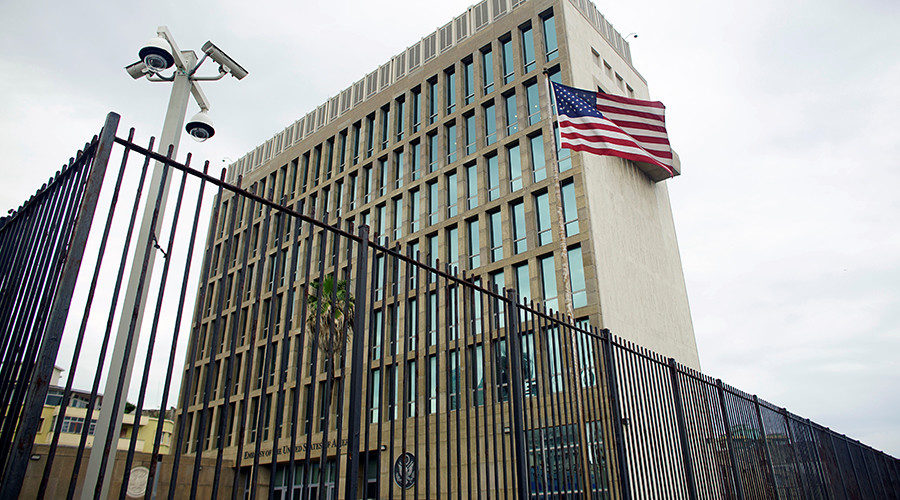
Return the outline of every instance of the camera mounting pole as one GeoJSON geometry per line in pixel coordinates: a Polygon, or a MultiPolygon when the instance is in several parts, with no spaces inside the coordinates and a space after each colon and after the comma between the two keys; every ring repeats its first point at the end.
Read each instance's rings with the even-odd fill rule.
{"type": "MultiPolygon", "coordinates": [[[[99,417],[81,492],[82,500],[108,497],[110,477],[114,469],[118,441],[140,333],[147,293],[147,286],[138,293],[142,273],[146,273],[147,279],[151,276],[156,253],[150,241],[152,236],[160,233],[171,176],[163,177],[163,164],[156,161],[149,186],[146,205],[134,249],[134,256],[122,307],[116,337],[114,343],[99,417]],[[159,211],[154,223],[154,201],[160,196],[159,211]]],[[[170,51],[151,42],[156,53],[173,59],[174,73],[169,77],[160,76],[160,68],[152,66],[146,62],[159,63],[148,59],[126,66],[126,71],[135,79],[146,76],[149,81],[172,81],[172,88],[157,152],[165,156],[171,147],[172,158],[176,158],[189,100],[192,94],[203,112],[209,110],[209,101],[194,80],[220,79],[227,72],[220,68],[219,77],[195,77],[194,73],[202,62],[193,51],[180,51],[167,27],[161,25],[157,31],[159,37],[169,43],[170,51]]],[[[204,123],[209,130],[207,137],[211,136],[212,124],[204,123]]],[[[191,129],[192,121],[187,131],[196,137],[196,131],[191,129]]]]}

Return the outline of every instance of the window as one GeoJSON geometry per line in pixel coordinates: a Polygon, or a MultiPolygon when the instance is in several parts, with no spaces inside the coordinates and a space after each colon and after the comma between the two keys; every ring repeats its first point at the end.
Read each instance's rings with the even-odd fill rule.
{"type": "Polygon", "coordinates": [[[474,113],[464,117],[465,135],[465,155],[469,155],[475,153],[476,149],[476,129],[475,118],[474,113]]]}
{"type": "Polygon", "coordinates": [[[489,221],[491,256],[491,262],[495,262],[501,260],[503,256],[502,225],[501,211],[497,210],[488,214],[489,221]]]}
{"type": "MultiPolygon", "coordinates": [[[[301,192],[305,191],[307,187],[308,172],[309,166],[309,153],[305,153],[302,158],[301,192]]],[[[261,196],[265,196],[264,189],[261,183],[260,190],[256,193],[261,196]]],[[[262,203],[259,206],[260,214],[262,209],[262,203]]]]}
{"type": "Polygon", "coordinates": [[[449,356],[448,389],[448,410],[457,410],[459,406],[459,366],[458,351],[451,351],[449,356]]]}
{"type": "Polygon", "coordinates": [[[394,217],[393,230],[394,231],[393,238],[394,240],[398,240],[402,237],[403,233],[402,214],[403,210],[402,197],[398,197],[393,199],[393,213],[394,217]]]}
{"type": "Polygon", "coordinates": [[[379,417],[381,389],[380,369],[373,369],[371,372],[371,388],[369,391],[369,423],[375,423],[379,422],[379,417]]]}
{"type": "Polygon", "coordinates": [[[578,234],[579,230],[577,207],[576,200],[574,182],[570,182],[562,185],[561,190],[562,205],[565,225],[566,237],[578,234]]]}
{"type": "Polygon", "coordinates": [[[511,209],[513,221],[513,229],[514,235],[513,248],[514,254],[518,254],[527,251],[527,239],[526,220],[524,202],[519,201],[511,205],[511,209]]]}
{"type": "Polygon", "coordinates": [[[571,288],[572,288],[572,299],[574,308],[587,306],[586,285],[583,263],[582,250],[580,245],[568,249],[567,255],[569,267],[571,288]]]}
{"type": "Polygon", "coordinates": [[[378,229],[376,233],[382,241],[382,244],[385,244],[387,236],[387,224],[386,205],[382,204],[375,207],[376,221],[378,225],[378,229]]]}
{"type": "Polygon", "coordinates": [[[523,188],[522,174],[521,156],[518,144],[507,148],[508,161],[509,167],[510,191],[515,191],[523,188]]]}
{"type": "Polygon", "coordinates": [[[501,41],[501,54],[502,60],[503,80],[504,84],[509,83],[514,80],[514,72],[513,51],[511,38],[509,38],[504,41],[501,41]]]}
{"type": "Polygon", "coordinates": [[[439,220],[439,193],[437,180],[427,185],[429,194],[429,210],[428,221],[430,225],[436,224],[439,220]]]}
{"type": "MultiPolygon", "coordinates": [[[[406,311],[407,316],[406,321],[406,337],[407,347],[409,351],[414,351],[416,348],[416,338],[418,335],[419,330],[418,315],[418,303],[416,297],[409,299],[406,311]]],[[[414,254],[410,254],[413,258],[417,258],[414,254]]],[[[411,288],[415,288],[416,284],[413,284],[411,288]]],[[[416,265],[412,267],[415,269],[416,265]]]]}
{"type": "Polygon", "coordinates": [[[418,141],[412,143],[411,146],[410,161],[411,159],[411,180],[413,181],[418,180],[421,176],[421,145],[418,141]]]}
{"type": "MultiPolygon", "coordinates": [[[[505,279],[503,269],[490,274],[490,280],[496,288],[498,292],[502,294],[505,286],[505,279]]],[[[494,301],[494,307],[497,317],[497,326],[501,327],[505,326],[504,305],[504,300],[489,299],[494,301]]]]}
{"type": "Polygon", "coordinates": [[[518,291],[520,302],[527,303],[531,298],[530,276],[529,271],[528,263],[524,261],[524,263],[514,266],[513,269],[516,279],[516,287],[518,291]]]}
{"type": "Polygon", "coordinates": [[[359,160],[360,142],[361,128],[361,124],[362,123],[358,122],[353,125],[352,130],[352,164],[356,165],[359,160]]]}
{"type": "Polygon", "coordinates": [[[488,200],[492,201],[500,197],[499,172],[499,165],[497,154],[487,157],[488,200]]]}
{"type": "Polygon", "coordinates": [[[448,165],[454,163],[457,158],[457,128],[455,124],[450,124],[445,127],[446,131],[446,157],[448,165]]]}
{"type": "MultiPolygon", "coordinates": [[[[372,361],[381,358],[381,345],[383,333],[383,310],[379,309],[374,311],[372,320],[370,344],[370,353],[372,361]]],[[[377,283],[376,286],[380,286],[377,283]]]]}
{"type": "Polygon", "coordinates": [[[497,141],[496,126],[496,111],[493,103],[490,103],[484,106],[485,134],[485,145],[489,146],[497,141]]]}
{"type": "Polygon", "coordinates": [[[389,105],[381,108],[381,149],[387,148],[389,141],[390,108],[389,105]]]}
{"type": "Polygon", "coordinates": [[[355,172],[349,176],[349,188],[348,195],[349,201],[348,205],[350,210],[354,210],[356,207],[356,202],[358,194],[357,191],[357,180],[358,176],[355,172]]]}
{"type": "Polygon", "coordinates": [[[372,185],[372,177],[373,177],[371,165],[363,168],[363,175],[364,203],[369,203],[371,199],[372,185]]]}
{"type": "Polygon", "coordinates": [[[433,414],[437,412],[438,406],[438,362],[437,355],[430,355],[428,361],[428,405],[428,413],[433,414]]]}
{"type": "MultiPolygon", "coordinates": [[[[346,163],[346,155],[347,135],[347,131],[345,130],[340,133],[339,137],[338,166],[338,172],[340,173],[344,171],[346,163]]],[[[291,188],[293,188],[293,180],[291,183],[291,188]]]]}
{"type": "Polygon", "coordinates": [[[534,182],[538,182],[546,179],[546,164],[544,154],[543,136],[537,135],[529,138],[530,151],[531,155],[533,175],[534,182]]]}
{"type": "Polygon", "coordinates": [[[427,111],[428,115],[428,123],[429,125],[435,122],[437,117],[437,83],[436,79],[433,79],[428,82],[428,107],[427,111]]]}
{"type": "Polygon", "coordinates": [[[478,206],[478,180],[477,163],[472,162],[470,165],[466,166],[467,196],[467,209],[472,209],[478,206]]]}
{"type": "Polygon", "coordinates": [[[465,102],[466,105],[470,104],[475,100],[474,71],[472,59],[469,60],[463,63],[463,70],[465,102]]]}
{"type": "Polygon", "coordinates": [[[404,138],[405,122],[405,102],[403,98],[396,100],[396,124],[395,129],[396,137],[396,141],[400,141],[404,138]]]}
{"type": "Polygon", "coordinates": [[[551,218],[550,213],[548,192],[538,194],[534,196],[535,206],[536,223],[538,235],[538,245],[540,246],[548,244],[552,242],[551,218]]]}
{"type": "Polygon", "coordinates": [[[445,72],[445,106],[447,115],[455,112],[456,108],[456,86],[455,71],[451,68],[449,71],[445,72]]]}
{"type": "Polygon", "coordinates": [[[428,150],[429,173],[435,172],[438,168],[438,137],[436,133],[434,133],[428,136],[429,145],[428,150]]]}
{"type": "Polygon", "coordinates": [[[486,51],[481,52],[483,90],[484,96],[494,91],[494,76],[493,55],[489,47],[486,51]]]}
{"type": "Polygon", "coordinates": [[[523,53],[523,67],[526,74],[535,69],[536,65],[534,48],[533,31],[530,25],[526,28],[522,29],[521,34],[523,53]]]}
{"type": "Polygon", "coordinates": [[[474,406],[481,406],[485,404],[484,370],[483,345],[479,344],[470,349],[471,355],[471,360],[473,364],[472,375],[473,379],[472,384],[473,391],[472,400],[474,406]]]}
{"type": "Polygon", "coordinates": [[[458,230],[456,226],[453,226],[446,230],[446,240],[448,248],[448,263],[451,267],[451,269],[459,269],[459,249],[458,230]]]}
{"type": "Polygon", "coordinates": [[[555,144],[557,152],[558,169],[561,173],[572,168],[571,158],[571,149],[561,147],[560,136],[558,124],[554,124],[555,140],[555,144]]]}
{"type": "Polygon", "coordinates": [[[415,88],[412,92],[411,96],[412,132],[415,133],[419,131],[421,124],[421,92],[419,88],[415,88]]]}
{"type": "Polygon", "coordinates": [[[410,223],[410,233],[416,233],[419,229],[420,200],[420,191],[417,189],[410,191],[409,219],[410,223]]]}
{"type": "Polygon", "coordinates": [[[555,22],[552,12],[550,14],[542,19],[546,55],[546,59],[548,62],[557,58],[558,54],[558,49],[555,22]]]}
{"type": "Polygon", "coordinates": [[[401,188],[403,186],[404,168],[404,154],[402,150],[401,150],[394,153],[394,162],[393,160],[394,168],[394,188],[397,189],[401,188]]]}
{"type": "Polygon", "coordinates": [[[539,122],[541,118],[540,113],[540,109],[539,90],[536,82],[532,82],[525,87],[528,124],[533,125],[539,122]]]}
{"type": "Polygon", "coordinates": [[[428,294],[427,317],[428,345],[431,346],[436,345],[437,341],[438,315],[438,307],[437,292],[431,292],[428,294]]]}
{"type": "Polygon", "coordinates": [[[507,135],[512,135],[518,131],[518,117],[516,99],[516,95],[513,92],[505,97],[506,126],[507,130],[506,131],[507,135]]]}
{"type": "Polygon", "coordinates": [[[447,188],[448,218],[455,217],[458,213],[458,185],[457,174],[454,172],[446,176],[447,188]]]}
{"type": "Polygon", "coordinates": [[[542,285],[542,297],[546,307],[554,311],[559,311],[557,297],[558,293],[555,266],[554,256],[551,254],[538,259],[538,264],[540,268],[542,285]]]}
{"type": "Polygon", "coordinates": [[[374,151],[374,139],[375,117],[373,113],[366,118],[367,149],[366,156],[371,156],[374,151]]]}
{"type": "Polygon", "coordinates": [[[384,254],[380,254],[374,258],[373,272],[374,270],[373,279],[376,287],[375,292],[375,300],[382,300],[384,291],[385,281],[385,271],[386,259],[384,254]]]}
{"type": "Polygon", "coordinates": [[[406,364],[405,387],[405,398],[407,406],[406,417],[414,417],[416,414],[416,360],[411,360],[406,364]]]}
{"type": "MultiPolygon", "coordinates": [[[[476,335],[483,333],[483,323],[482,319],[483,315],[483,296],[481,292],[475,291],[474,290],[473,295],[474,302],[473,313],[471,320],[473,326],[472,330],[476,335]]],[[[473,279],[473,284],[476,289],[481,287],[481,282],[480,278],[473,279]]]]}
{"type": "Polygon", "coordinates": [[[332,173],[334,150],[334,139],[330,139],[326,141],[325,164],[325,176],[323,180],[330,178],[332,173]]]}
{"type": "MultiPolygon", "coordinates": [[[[419,254],[419,243],[417,239],[408,244],[408,255],[421,262],[422,258],[419,254]]],[[[409,285],[411,289],[416,289],[418,285],[419,266],[412,266],[409,278],[410,282],[409,285]]],[[[417,322],[412,325],[417,326],[417,322]]]]}
{"type": "Polygon", "coordinates": [[[480,268],[480,245],[479,220],[477,218],[467,221],[469,268],[470,270],[474,270],[480,268]]]}

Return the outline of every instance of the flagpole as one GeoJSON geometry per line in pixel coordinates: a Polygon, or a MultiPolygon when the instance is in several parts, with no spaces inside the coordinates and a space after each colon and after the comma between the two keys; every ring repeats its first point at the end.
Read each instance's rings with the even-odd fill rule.
{"type": "Polygon", "coordinates": [[[551,133],[553,137],[553,164],[550,170],[552,183],[555,187],[555,195],[560,198],[556,205],[559,247],[561,251],[563,276],[563,303],[565,313],[574,318],[574,309],[573,300],[569,298],[572,294],[567,249],[565,223],[565,217],[563,212],[559,165],[558,146],[561,142],[561,136],[558,144],[557,140],[558,118],[553,105],[554,95],[548,71],[544,68],[543,75],[547,97],[546,109],[551,126],[551,133]]]}

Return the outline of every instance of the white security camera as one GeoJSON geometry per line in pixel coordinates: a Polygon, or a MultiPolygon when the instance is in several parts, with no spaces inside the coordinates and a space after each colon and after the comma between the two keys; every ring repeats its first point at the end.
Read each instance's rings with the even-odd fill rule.
{"type": "Polygon", "coordinates": [[[164,38],[157,36],[149,40],[139,51],[139,57],[144,64],[153,72],[160,72],[172,66],[175,61],[172,52],[171,45],[164,38]]]}
{"type": "Polygon", "coordinates": [[[233,76],[239,80],[247,76],[248,72],[229,56],[211,42],[207,41],[201,48],[203,52],[216,62],[233,76]]]}
{"type": "Polygon", "coordinates": [[[185,127],[188,134],[198,142],[202,142],[214,135],[214,128],[210,119],[206,111],[200,111],[189,120],[185,127]]]}

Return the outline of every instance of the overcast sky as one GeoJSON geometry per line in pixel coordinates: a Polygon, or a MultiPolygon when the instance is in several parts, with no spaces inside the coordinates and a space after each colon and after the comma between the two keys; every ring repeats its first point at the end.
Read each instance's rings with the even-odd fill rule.
{"type": "MultiPolygon", "coordinates": [[[[703,371],[710,375],[900,457],[900,287],[900,130],[895,121],[900,102],[900,4],[894,0],[745,2],[634,0],[626,2],[599,1],[598,7],[621,33],[638,32],[631,44],[635,66],[649,82],[651,96],[666,103],[670,137],[683,162],[683,176],[668,182],[703,371]]],[[[251,75],[241,82],[230,78],[202,86],[211,101],[217,136],[201,145],[184,138],[181,150],[218,165],[236,159],[468,7],[468,0],[396,2],[224,2],[212,13],[185,2],[2,2],[0,13],[0,210],[16,207],[96,132],[110,109],[123,114],[122,128],[136,127],[141,141],[159,133],[170,87],[131,79],[123,70],[159,24],[168,24],[182,48],[196,50],[209,38],[245,66],[251,75]]]]}

